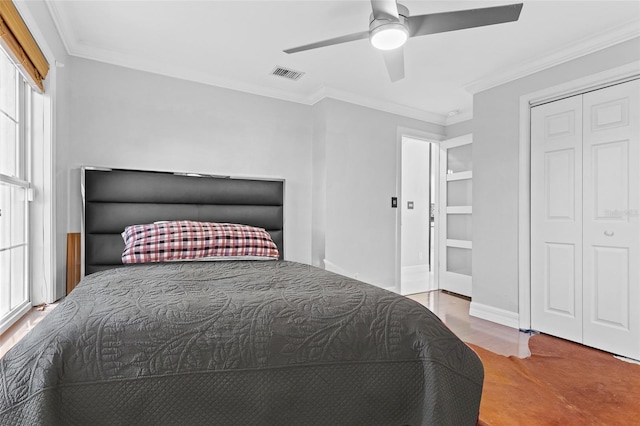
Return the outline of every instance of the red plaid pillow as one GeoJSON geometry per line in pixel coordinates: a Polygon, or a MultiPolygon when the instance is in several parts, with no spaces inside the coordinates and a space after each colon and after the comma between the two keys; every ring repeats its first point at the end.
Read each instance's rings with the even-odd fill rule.
{"type": "Polygon", "coordinates": [[[212,223],[188,221],[168,221],[128,226],[122,235],[125,242],[125,249],[122,255],[122,263],[141,263],[212,258],[246,257],[269,258],[277,259],[279,255],[278,249],[268,232],[263,229],[245,225],[224,223],[212,223]]]}

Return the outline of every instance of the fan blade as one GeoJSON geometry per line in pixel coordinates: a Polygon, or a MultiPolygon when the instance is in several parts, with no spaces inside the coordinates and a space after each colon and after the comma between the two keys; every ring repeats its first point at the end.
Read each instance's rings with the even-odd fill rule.
{"type": "Polygon", "coordinates": [[[395,21],[399,20],[398,9],[397,5],[396,0],[371,0],[371,3],[373,11],[373,15],[374,19],[390,19],[395,21]]]}
{"type": "Polygon", "coordinates": [[[391,50],[383,51],[382,52],[384,59],[391,81],[395,82],[404,78],[404,58],[403,47],[391,50]]]}
{"type": "Polygon", "coordinates": [[[523,5],[523,3],[510,5],[476,9],[463,10],[424,15],[410,16],[408,19],[411,37],[444,32],[516,21],[518,20],[523,5]]]}
{"type": "Polygon", "coordinates": [[[369,38],[369,32],[367,31],[352,34],[338,37],[301,46],[285,50],[283,51],[289,54],[312,49],[333,45],[343,43],[354,41],[362,39],[369,38]]]}

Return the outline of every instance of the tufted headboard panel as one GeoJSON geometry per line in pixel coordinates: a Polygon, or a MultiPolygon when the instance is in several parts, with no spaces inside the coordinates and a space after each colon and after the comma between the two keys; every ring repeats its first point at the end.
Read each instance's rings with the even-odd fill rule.
{"type": "Polygon", "coordinates": [[[126,226],[165,220],[192,220],[197,221],[239,223],[264,228],[270,233],[280,252],[280,259],[284,258],[284,181],[221,177],[163,172],[82,168],[83,212],[83,261],[84,275],[115,267],[123,266],[121,259],[124,243],[121,234],[126,226]]]}

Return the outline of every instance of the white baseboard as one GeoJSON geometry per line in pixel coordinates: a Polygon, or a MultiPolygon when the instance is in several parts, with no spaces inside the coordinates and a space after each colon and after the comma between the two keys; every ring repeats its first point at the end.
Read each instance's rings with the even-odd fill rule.
{"type": "Polygon", "coordinates": [[[390,291],[397,293],[400,292],[396,285],[386,286],[380,283],[393,283],[395,277],[393,276],[384,277],[375,279],[371,279],[371,277],[362,276],[358,273],[349,272],[345,269],[326,259],[323,259],[324,265],[324,269],[328,271],[364,282],[384,289],[390,291]]]}
{"type": "Polygon", "coordinates": [[[327,259],[323,259],[324,263],[324,269],[330,272],[353,278],[355,278],[355,276],[350,274],[345,270],[327,259]]]}
{"type": "Polygon", "coordinates": [[[519,329],[519,314],[517,313],[490,306],[477,303],[472,301],[470,304],[469,315],[509,327],[519,329]]]}
{"type": "Polygon", "coordinates": [[[404,266],[401,269],[401,294],[404,295],[413,294],[430,290],[430,283],[431,285],[430,277],[429,264],[422,265],[404,266]]]}

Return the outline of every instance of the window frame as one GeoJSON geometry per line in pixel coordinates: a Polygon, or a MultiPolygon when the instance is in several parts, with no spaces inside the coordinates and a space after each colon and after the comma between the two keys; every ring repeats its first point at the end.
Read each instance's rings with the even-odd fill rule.
{"type": "MultiPolygon", "coordinates": [[[[32,89],[22,74],[16,67],[15,87],[16,91],[16,115],[15,119],[0,110],[0,114],[4,115],[16,123],[16,177],[0,173],[0,182],[11,187],[24,189],[26,196],[24,215],[23,219],[25,228],[24,242],[23,285],[24,298],[14,307],[10,307],[8,312],[0,315],[0,334],[6,330],[31,308],[31,228],[31,218],[30,205],[33,198],[32,194],[33,186],[31,182],[32,172],[31,158],[32,146],[32,141],[30,129],[31,115],[31,103],[32,89]]],[[[10,58],[1,51],[0,55],[4,55],[4,59],[15,66],[10,58]]],[[[12,283],[8,282],[9,289],[8,294],[11,301],[12,283]]],[[[0,247],[0,251],[10,250],[15,247],[11,246],[6,248],[0,247]]],[[[5,284],[0,281],[0,286],[5,284]]]]}

